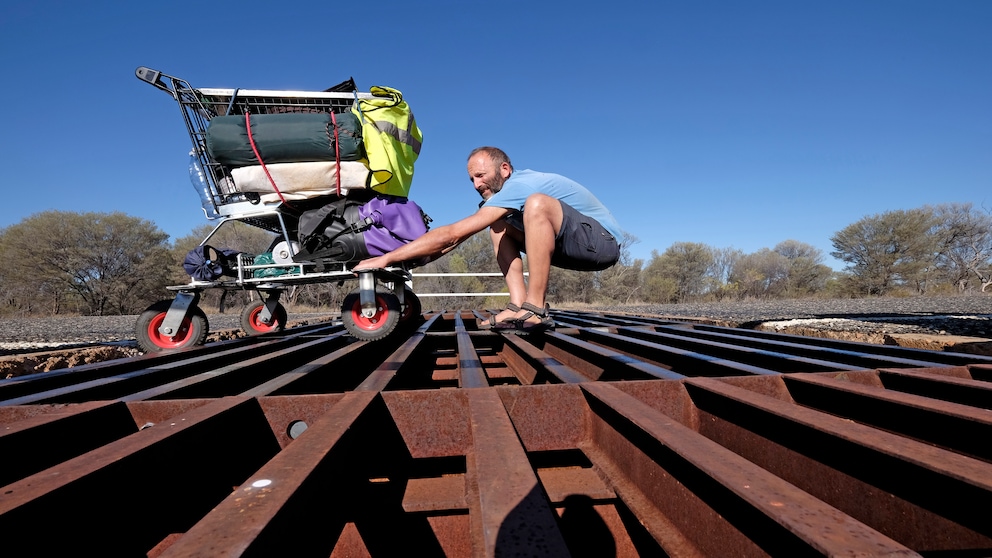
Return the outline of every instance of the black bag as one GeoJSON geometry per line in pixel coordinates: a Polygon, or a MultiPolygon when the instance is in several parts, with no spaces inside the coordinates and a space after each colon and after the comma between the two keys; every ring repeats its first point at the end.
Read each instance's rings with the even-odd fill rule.
{"type": "Polygon", "coordinates": [[[430,219],[414,201],[402,197],[377,195],[369,199],[341,198],[314,210],[304,212],[299,218],[298,227],[301,250],[294,258],[296,262],[325,259],[340,262],[357,262],[372,256],[382,255],[418,238],[427,232],[430,219]]]}
{"type": "Polygon", "coordinates": [[[327,259],[337,262],[356,262],[370,257],[361,234],[354,225],[361,221],[358,209],[365,201],[344,197],[333,201],[317,209],[306,211],[300,215],[298,227],[300,249],[292,259],[296,262],[327,259]]]}

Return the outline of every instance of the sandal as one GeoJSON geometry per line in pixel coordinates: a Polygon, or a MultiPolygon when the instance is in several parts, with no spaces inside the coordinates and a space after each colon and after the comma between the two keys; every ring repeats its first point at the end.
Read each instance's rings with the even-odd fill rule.
{"type": "Polygon", "coordinates": [[[555,322],[550,316],[550,305],[546,303],[543,309],[529,303],[524,303],[520,308],[528,312],[512,321],[512,327],[502,327],[496,328],[501,331],[521,335],[526,335],[555,329],[555,322]],[[539,317],[540,321],[536,323],[530,323],[526,321],[534,316],[539,317]]]}
{"type": "MultiPolygon", "coordinates": [[[[491,314],[488,320],[480,324],[484,327],[490,329],[496,328],[498,323],[503,324],[512,324],[515,319],[515,317],[508,318],[500,322],[496,323],[496,314],[491,314]]],[[[505,310],[509,310],[513,312],[519,312],[522,308],[511,302],[506,305],[505,310]]]]}

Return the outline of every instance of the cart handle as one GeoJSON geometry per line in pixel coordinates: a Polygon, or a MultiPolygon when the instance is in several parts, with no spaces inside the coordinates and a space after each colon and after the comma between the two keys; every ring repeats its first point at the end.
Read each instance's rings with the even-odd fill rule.
{"type": "Polygon", "coordinates": [[[175,99],[177,99],[176,94],[166,83],[162,81],[161,77],[173,78],[170,76],[166,75],[159,71],[145,67],[138,67],[135,72],[136,76],[143,81],[152,85],[159,89],[168,93],[175,99]]]}

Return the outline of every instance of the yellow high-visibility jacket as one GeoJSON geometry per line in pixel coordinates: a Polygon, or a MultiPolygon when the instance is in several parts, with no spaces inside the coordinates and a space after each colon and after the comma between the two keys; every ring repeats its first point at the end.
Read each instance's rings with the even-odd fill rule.
{"type": "Polygon", "coordinates": [[[363,139],[367,155],[366,163],[371,171],[371,188],[380,193],[397,196],[408,197],[414,173],[414,164],[421,150],[422,134],[409,107],[398,90],[382,86],[373,86],[370,90],[375,99],[358,99],[352,110],[361,119],[363,139]]]}

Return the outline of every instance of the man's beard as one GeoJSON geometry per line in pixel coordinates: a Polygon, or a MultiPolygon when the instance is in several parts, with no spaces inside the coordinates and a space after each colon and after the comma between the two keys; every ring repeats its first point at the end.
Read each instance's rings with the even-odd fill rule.
{"type": "Polygon", "coordinates": [[[493,195],[499,192],[507,179],[500,174],[497,174],[492,181],[486,184],[487,188],[480,192],[480,195],[482,195],[484,200],[487,199],[483,194],[486,191],[490,191],[493,195]]]}

